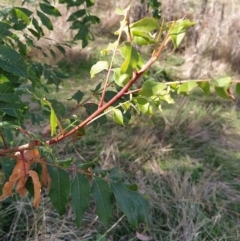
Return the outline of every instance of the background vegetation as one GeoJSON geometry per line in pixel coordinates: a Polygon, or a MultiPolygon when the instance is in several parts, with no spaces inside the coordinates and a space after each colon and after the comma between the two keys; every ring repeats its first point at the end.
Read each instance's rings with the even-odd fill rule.
{"type": "MultiPolygon", "coordinates": [[[[87,161],[91,160],[97,163],[103,168],[107,168],[117,166],[129,173],[129,178],[139,184],[140,191],[146,194],[152,206],[152,223],[149,230],[133,230],[127,223],[125,218],[121,218],[122,213],[115,213],[115,224],[107,231],[98,221],[91,207],[84,218],[84,223],[80,228],[76,228],[70,206],[68,214],[60,218],[51,207],[47,196],[42,202],[38,210],[33,210],[30,200],[7,200],[0,204],[0,240],[138,240],[190,240],[240,240],[240,150],[240,125],[238,100],[235,104],[230,101],[221,100],[213,94],[209,97],[204,97],[201,92],[197,92],[189,97],[178,97],[176,105],[169,105],[163,106],[163,111],[155,116],[138,116],[131,120],[130,125],[126,127],[120,127],[110,122],[97,133],[92,129],[88,129],[88,134],[75,144],[66,142],[56,147],[63,158],[70,156],[74,156],[76,160],[87,161]]],[[[170,48],[164,54],[162,58],[151,71],[156,74],[158,70],[165,69],[168,77],[176,80],[188,78],[194,78],[230,75],[238,78],[239,70],[240,28],[238,18],[239,6],[236,1],[220,1],[215,0],[207,1],[166,1],[162,0],[162,16],[167,20],[177,19],[187,14],[199,23],[189,32],[181,49],[175,52],[170,48]]],[[[114,1],[107,5],[105,1],[100,0],[95,2],[96,13],[100,18],[102,22],[95,30],[95,41],[83,51],[80,45],[72,48],[63,59],[60,55],[54,60],[45,58],[37,51],[32,51],[32,57],[46,61],[51,64],[56,64],[66,73],[72,77],[61,84],[59,92],[53,90],[52,95],[64,99],[66,95],[72,96],[78,86],[88,89],[92,84],[89,75],[90,67],[98,60],[99,52],[109,41],[112,32],[116,27],[112,18],[115,6],[114,1]]],[[[61,27],[51,38],[68,38],[69,32],[64,36],[65,28],[58,22],[56,26],[61,27]]],[[[147,14],[137,3],[133,12],[140,14],[132,18],[140,18],[147,14]]],[[[39,128],[39,133],[45,125],[44,118],[40,127],[29,124],[29,130],[39,128]]],[[[32,110],[37,111],[36,106],[32,106],[32,110]]],[[[25,136],[19,136],[19,142],[25,136]]]]}

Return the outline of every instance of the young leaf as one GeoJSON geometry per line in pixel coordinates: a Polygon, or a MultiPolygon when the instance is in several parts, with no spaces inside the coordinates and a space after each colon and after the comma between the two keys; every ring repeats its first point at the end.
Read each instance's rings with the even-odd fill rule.
{"type": "Polygon", "coordinates": [[[38,16],[41,20],[42,24],[50,30],[53,30],[53,26],[51,21],[46,15],[41,12],[37,10],[37,14],[38,16]]]}
{"type": "Polygon", "coordinates": [[[153,18],[149,17],[145,17],[147,18],[144,18],[130,25],[130,29],[133,33],[134,35],[134,31],[143,32],[148,33],[159,28],[160,27],[157,20],[153,18]]]}
{"type": "Polygon", "coordinates": [[[232,99],[228,91],[228,88],[226,87],[219,87],[215,86],[215,90],[218,96],[224,99],[232,99]]]}
{"type": "Polygon", "coordinates": [[[92,191],[96,204],[96,212],[98,216],[100,221],[106,226],[108,226],[110,223],[113,217],[113,207],[112,192],[108,184],[104,179],[97,177],[95,177],[93,181],[92,191]]]}
{"type": "Polygon", "coordinates": [[[153,110],[151,105],[150,104],[148,100],[143,97],[139,96],[140,97],[135,98],[137,102],[138,106],[142,113],[143,112],[145,114],[151,115],[153,114],[153,110]]]}
{"type": "Polygon", "coordinates": [[[58,125],[58,119],[53,108],[49,108],[51,109],[50,118],[51,135],[52,136],[54,136],[56,132],[56,128],[58,125]]]}
{"type": "Polygon", "coordinates": [[[198,86],[202,89],[205,94],[205,95],[209,95],[210,91],[210,86],[209,82],[198,82],[198,86]]]}
{"type": "Polygon", "coordinates": [[[15,75],[22,77],[27,77],[27,66],[24,61],[24,60],[21,55],[11,48],[7,46],[0,45],[0,67],[4,70],[9,72],[15,75]]]}
{"type": "Polygon", "coordinates": [[[232,84],[232,80],[231,77],[225,77],[223,78],[215,79],[211,81],[212,84],[218,87],[230,87],[228,86],[232,84]]]}
{"type": "Polygon", "coordinates": [[[121,111],[119,109],[115,109],[114,107],[113,112],[113,118],[115,122],[121,125],[124,125],[123,115],[121,111]]]}
{"type": "Polygon", "coordinates": [[[71,188],[71,192],[72,202],[71,206],[76,218],[76,223],[78,227],[81,225],[83,217],[84,212],[86,211],[90,204],[90,185],[88,179],[83,175],[79,173],[77,173],[72,183],[71,188]]]}
{"type": "Polygon", "coordinates": [[[161,83],[151,80],[146,80],[143,85],[141,90],[138,94],[144,96],[149,97],[157,95],[163,95],[167,94],[166,87],[167,89],[167,85],[163,83],[161,83]]]}
{"type": "Polygon", "coordinates": [[[65,213],[65,207],[68,201],[70,190],[70,181],[69,174],[65,171],[61,169],[48,166],[48,169],[51,180],[51,185],[49,195],[51,201],[53,205],[59,214],[62,215],[65,213]]]}
{"type": "Polygon", "coordinates": [[[136,67],[138,63],[139,59],[139,57],[138,53],[134,47],[129,42],[125,42],[124,44],[125,46],[121,48],[120,49],[121,52],[125,59],[125,60],[121,67],[120,72],[122,74],[126,74],[131,75],[133,71],[136,67]]]}
{"type": "MultiPolygon", "coordinates": [[[[186,32],[187,27],[189,27],[195,24],[196,23],[189,21],[191,20],[185,19],[186,20],[181,19],[174,23],[173,27],[170,32],[170,37],[172,40],[175,49],[178,48],[184,37],[186,32]]],[[[171,25],[170,28],[172,27],[171,25]]]]}
{"type": "Polygon", "coordinates": [[[121,74],[120,72],[120,68],[117,68],[113,69],[114,73],[113,78],[114,78],[114,82],[119,86],[123,87],[130,79],[130,75],[128,74],[121,74]]]}
{"type": "Polygon", "coordinates": [[[183,93],[181,92],[186,93],[187,93],[189,92],[197,86],[197,83],[195,81],[191,81],[192,80],[188,81],[188,82],[181,85],[180,86],[178,89],[178,94],[183,93]]]}
{"type": "Polygon", "coordinates": [[[61,16],[61,14],[58,9],[48,4],[42,3],[39,4],[41,10],[45,13],[52,16],[56,17],[61,16]]]}
{"type": "Polygon", "coordinates": [[[95,73],[96,74],[104,70],[107,70],[108,68],[108,62],[106,61],[99,61],[94,65],[93,65],[90,71],[91,78],[95,77],[95,73]]]}
{"type": "Polygon", "coordinates": [[[30,24],[30,20],[26,14],[22,11],[21,10],[20,8],[14,8],[13,10],[17,18],[23,20],[28,26],[30,24]]]}

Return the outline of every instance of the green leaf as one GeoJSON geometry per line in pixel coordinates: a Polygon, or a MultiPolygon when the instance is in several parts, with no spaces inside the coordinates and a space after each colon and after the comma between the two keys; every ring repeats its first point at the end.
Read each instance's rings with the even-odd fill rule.
{"type": "Polygon", "coordinates": [[[12,28],[11,27],[9,24],[2,22],[0,22],[0,38],[4,38],[12,35],[12,32],[8,30],[12,28]]]}
{"type": "Polygon", "coordinates": [[[62,46],[58,45],[56,45],[56,47],[64,56],[66,52],[65,50],[62,46]]]}
{"type": "Polygon", "coordinates": [[[119,168],[117,167],[115,167],[111,169],[109,173],[109,177],[111,181],[118,181],[118,182],[122,180],[123,180],[124,176],[123,173],[121,173],[119,168]]]}
{"type": "Polygon", "coordinates": [[[194,25],[196,23],[194,22],[189,21],[191,20],[185,19],[186,20],[181,19],[173,23],[173,28],[170,24],[170,28],[172,28],[170,31],[170,37],[172,40],[175,49],[178,48],[183,39],[185,35],[186,31],[187,28],[194,25]]]}
{"type": "Polygon", "coordinates": [[[115,196],[116,200],[117,203],[119,207],[127,217],[129,222],[133,227],[137,228],[138,224],[142,222],[145,222],[148,226],[150,222],[150,207],[148,201],[140,194],[127,189],[125,185],[120,183],[111,183],[111,188],[115,196]]]}
{"type": "Polygon", "coordinates": [[[73,21],[77,20],[77,19],[82,17],[86,14],[86,10],[85,9],[81,9],[71,14],[67,20],[68,21],[73,21]]]}
{"type": "Polygon", "coordinates": [[[7,46],[0,45],[0,67],[4,70],[9,72],[15,75],[23,77],[27,77],[27,67],[21,55],[11,48],[7,46]]]}
{"type": "Polygon", "coordinates": [[[113,112],[113,120],[117,123],[121,125],[124,125],[123,115],[121,111],[119,109],[115,109],[114,107],[113,112]]]}
{"type": "Polygon", "coordinates": [[[19,102],[20,100],[20,99],[19,95],[18,95],[14,93],[0,93],[0,101],[11,103],[19,102]]]}
{"type": "Polygon", "coordinates": [[[18,7],[16,7],[13,9],[17,9],[24,13],[26,15],[28,16],[26,17],[30,17],[33,13],[33,12],[26,8],[18,7]]]}
{"type": "Polygon", "coordinates": [[[4,157],[2,157],[0,161],[0,163],[4,173],[5,180],[8,181],[10,176],[11,176],[13,170],[15,166],[15,161],[12,160],[8,158],[4,157]]]}
{"type": "Polygon", "coordinates": [[[37,30],[39,37],[44,36],[44,34],[43,30],[39,25],[38,21],[34,18],[32,19],[32,23],[35,29],[37,30]]]}
{"type": "Polygon", "coordinates": [[[238,95],[239,97],[240,95],[240,83],[237,83],[236,86],[236,92],[238,95]]]}
{"type": "Polygon", "coordinates": [[[53,58],[56,59],[56,55],[55,52],[51,49],[50,48],[50,52],[53,58]]]}
{"type": "Polygon", "coordinates": [[[198,86],[202,89],[205,94],[205,95],[209,95],[210,91],[210,86],[209,82],[198,82],[198,86]]]}
{"type": "Polygon", "coordinates": [[[215,86],[215,90],[218,96],[224,99],[231,99],[231,98],[228,93],[228,87],[219,87],[215,86]]]}
{"type": "Polygon", "coordinates": [[[30,24],[30,20],[26,14],[19,8],[13,8],[14,14],[15,14],[17,18],[23,20],[28,26],[30,24]]]}
{"type": "Polygon", "coordinates": [[[22,117],[23,111],[27,107],[23,104],[17,103],[12,103],[12,102],[10,103],[0,102],[0,110],[7,114],[7,115],[20,119],[22,117]]]}
{"type": "Polygon", "coordinates": [[[96,74],[104,70],[108,70],[108,62],[106,61],[98,61],[97,63],[92,66],[90,72],[91,78],[95,77],[96,74]]]}
{"type": "Polygon", "coordinates": [[[51,136],[54,136],[56,132],[56,129],[58,125],[58,120],[54,110],[52,109],[54,108],[51,108],[50,121],[51,132],[51,136]]]}
{"type": "MultiPolygon", "coordinates": [[[[32,34],[34,36],[38,39],[41,37],[39,33],[33,29],[32,28],[28,28],[28,29],[32,34]]],[[[34,46],[35,48],[37,47],[35,46],[34,46]]],[[[43,52],[43,54],[44,54],[44,53],[43,52]]],[[[46,57],[46,56],[45,55],[45,57],[46,57]]]]}
{"type": "Polygon", "coordinates": [[[72,183],[71,188],[71,192],[72,202],[71,206],[76,218],[76,220],[75,220],[78,227],[81,225],[83,217],[84,212],[86,211],[90,204],[90,185],[88,179],[83,175],[79,173],[77,173],[72,183]]]}
{"type": "Polygon", "coordinates": [[[64,167],[68,167],[72,164],[73,160],[73,158],[67,158],[63,160],[57,160],[58,165],[64,167]]]}
{"type": "Polygon", "coordinates": [[[61,14],[58,9],[48,4],[42,3],[39,4],[41,10],[46,14],[56,17],[61,16],[61,14]]]}
{"type": "Polygon", "coordinates": [[[160,27],[157,20],[153,18],[149,17],[145,17],[147,18],[144,18],[130,25],[130,29],[134,37],[134,30],[136,34],[137,31],[138,32],[143,32],[148,33],[159,28],[160,27]]]}
{"type": "Polygon", "coordinates": [[[187,82],[180,85],[178,89],[178,94],[183,93],[181,92],[186,93],[187,91],[187,93],[191,91],[193,89],[198,86],[196,82],[195,81],[191,81],[191,80],[187,82]]]}
{"type": "Polygon", "coordinates": [[[114,81],[117,85],[122,87],[127,84],[130,79],[130,75],[128,74],[121,74],[120,72],[120,68],[115,68],[114,70],[113,68],[114,74],[113,76],[114,80],[114,81]]]}
{"type": "Polygon", "coordinates": [[[53,30],[53,26],[51,21],[46,15],[41,12],[37,10],[37,14],[38,16],[41,20],[42,24],[50,30],[53,30]]]}
{"type": "Polygon", "coordinates": [[[85,94],[81,91],[79,90],[69,99],[73,99],[76,100],[78,104],[80,103],[84,95],[85,94]]]}
{"type": "Polygon", "coordinates": [[[131,44],[130,42],[125,42],[123,47],[120,48],[120,50],[125,59],[125,60],[121,67],[120,72],[121,74],[125,74],[132,75],[133,70],[136,68],[139,60],[139,56],[137,51],[136,50],[131,44]]]}
{"type": "Polygon", "coordinates": [[[143,85],[141,91],[140,90],[139,95],[145,96],[148,97],[154,96],[163,95],[167,94],[166,87],[167,89],[167,85],[163,83],[161,83],[151,80],[146,80],[143,85]]]}
{"type": "Polygon", "coordinates": [[[151,115],[153,114],[153,110],[152,106],[149,102],[148,100],[143,97],[140,96],[134,99],[137,101],[138,106],[142,113],[143,112],[145,114],[151,115]]]}
{"type": "Polygon", "coordinates": [[[143,36],[134,36],[133,38],[133,42],[141,46],[145,45],[154,44],[155,42],[155,40],[151,38],[150,37],[150,36],[147,38],[143,36]]]}
{"type": "Polygon", "coordinates": [[[222,78],[216,79],[211,80],[211,81],[210,83],[217,87],[228,87],[232,84],[232,80],[231,77],[226,77],[222,78]]]}
{"type": "Polygon", "coordinates": [[[70,192],[70,179],[69,174],[65,171],[61,169],[52,167],[53,166],[48,166],[48,169],[51,180],[51,185],[49,193],[49,195],[51,202],[59,214],[62,215],[65,213],[65,208],[68,201],[69,196],[70,192]]]}
{"type": "Polygon", "coordinates": [[[113,203],[112,196],[113,198],[112,192],[108,184],[104,179],[97,177],[95,177],[93,181],[92,191],[96,204],[96,212],[98,216],[100,221],[102,222],[104,226],[108,226],[112,220],[113,218],[113,203]]]}

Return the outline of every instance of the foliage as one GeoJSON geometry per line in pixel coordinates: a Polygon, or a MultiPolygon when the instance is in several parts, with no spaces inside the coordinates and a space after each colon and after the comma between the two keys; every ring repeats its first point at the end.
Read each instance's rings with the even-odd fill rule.
{"type": "MultiPolygon", "coordinates": [[[[153,63],[158,59],[167,43],[171,41],[176,49],[183,40],[187,28],[195,24],[187,19],[182,19],[168,23],[160,23],[154,18],[146,17],[134,23],[129,23],[129,12],[130,6],[125,9],[117,9],[116,13],[123,16],[119,29],[114,33],[119,36],[116,42],[110,43],[102,52],[105,58],[112,52],[111,60],[101,60],[94,65],[90,72],[92,77],[106,70],[107,76],[104,82],[99,82],[90,93],[91,97],[86,97],[86,93],[78,89],[70,99],[76,101],[74,111],[69,113],[63,104],[59,101],[51,98],[51,84],[55,85],[57,90],[63,78],[68,77],[52,66],[35,62],[28,58],[29,48],[37,48],[43,51],[43,56],[48,54],[35,43],[44,36],[43,26],[52,32],[53,28],[52,20],[48,16],[57,17],[62,15],[56,6],[45,0],[38,4],[36,15],[43,25],[41,27],[34,13],[26,8],[1,9],[1,22],[0,69],[1,73],[0,92],[0,131],[2,146],[0,150],[1,162],[5,172],[6,180],[0,200],[12,194],[12,188],[22,197],[28,194],[34,198],[34,207],[39,207],[41,189],[47,187],[50,199],[57,212],[62,216],[65,212],[67,203],[71,200],[72,208],[76,218],[76,224],[80,226],[85,212],[90,204],[90,195],[92,194],[96,204],[96,212],[103,225],[109,226],[113,218],[114,202],[122,210],[131,225],[136,228],[139,224],[144,222],[148,226],[150,222],[149,212],[150,206],[146,198],[138,193],[134,185],[129,184],[124,174],[117,168],[102,170],[93,162],[84,163],[76,167],[71,158],[64,160],[59,160],[51,147],[68,138],[74,142],[80,139],[87,131],[87,126],[92,123],[97,132],[108,120],[106,116],[112,115],[113,120],[119,125],[127,125],[132,115],[137,113],[152,114],[161,108],[163,103],[174,104],[174,94],[181,94],[188,95],[194,88],[201,88],[205,94],[209,94],[211,84],[220,97],[234,99],[230,91],[232,80],[228,77],[215,80],[191,80],[180,82],[174,82],[158,81],[150,75],[149,70],[153,63]],[[38,104],[42,112],[49,116],[50,136],[29,132],[25,126],[27,121],[37,120],[40,116],[31,112],[31,103],[24,101],[22,97],[27,97],[38,104]],[[154,49],[147,63],[134,45],[144,46],[153,45],[154,49]],[[16,140],[16,136],[22,132],[28,139],[27,143],[19,145],[16,140]],[[76,115],[76,111],[82,107],[86,109],[87,118],[76,115]],[[115,66],[114,59],[118,53],[121,57],[123,62],[119,66],[115,66]],[[123,33],[127,34],[128,40],[120,44],[120,40],[123,33]],[[140,89],[136,82],[141,79],[144,81],[140,89]]],[[[98,23],[99,19],[91,14],[88,8],[92,6],[93,2],[89,0],[81,1],[62,0],[59,4],[66,4],[69,9],[84,3],[84,9],[79,8],[76,12],[71,14],[68,20],[72,22],[71,29],[78,29],[73,41],[81,40],[84,48],[93,37],[89,25],[98,23]]],[[[62,54],[66,54],[63,46],[69,46],[70,43],[56,43],[56,47],[62,54]]],[[[54,49],[49,48],[49,54],[55,57],[54,49]]]]}

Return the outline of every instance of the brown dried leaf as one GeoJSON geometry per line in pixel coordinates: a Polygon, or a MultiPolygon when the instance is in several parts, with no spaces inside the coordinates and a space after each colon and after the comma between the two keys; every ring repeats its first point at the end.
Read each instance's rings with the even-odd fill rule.
{"type": "MultiPolygon", "coordinates": [[[[34,160],[38,160],[40,159],[40,155],[38,150],[37,149],[34,149],[30,150],[25,150],[23,153],[24,158],[25,162],[27,162],[30,166],[34,160]]],[[[19,161],[20,159],[21,161],[22,157],[20,152],[16,152],[15,155],[19,161]]]]}
{"type": "Polygon", "coordinates": [[[42,169],[41,180],[43,186],[46,186],[48,184],[48,180],[49,176],[48,171],[46,165],[47,164],[40,164],[42,165],[42,169]]]}
{"type": "Polygon", "coordinates": [[[18,180],[17,184],[16,189],[15,189],[17,193],[20,193],[18,194],[22,197],[25,197],[27,193],[27,188],[26,190],[25,186],[27,179],[27,177],[23,176],[18,180]]]}
{"type": "Polygon", "coordinates": [[[12,194],[12,190],[14,186],[14,185],[21,177],[25,178],[25,172],[28,173],[29,167],[27,164],[27,163],[24,163],[21,161],[19,159],[15,167],[14,168],[12,173],[10,177],[9,176],[9,181],[5,183],[4,187],[3,188],[3,192],[1,196],[0,197],[0,201],[12,194]],[[25,169],[27,170],[24,170],[23,164],[24,165],[25,164],[25,169]]]}
{"type": "Polygon", "coordinates": [[[31,170],[28,173],[29,175],[32,179],[34,186],[34,207],[37,208],[39,206],[41,193],[41,184],[39,180],[38,174],[35,171],[31,170]]]}

